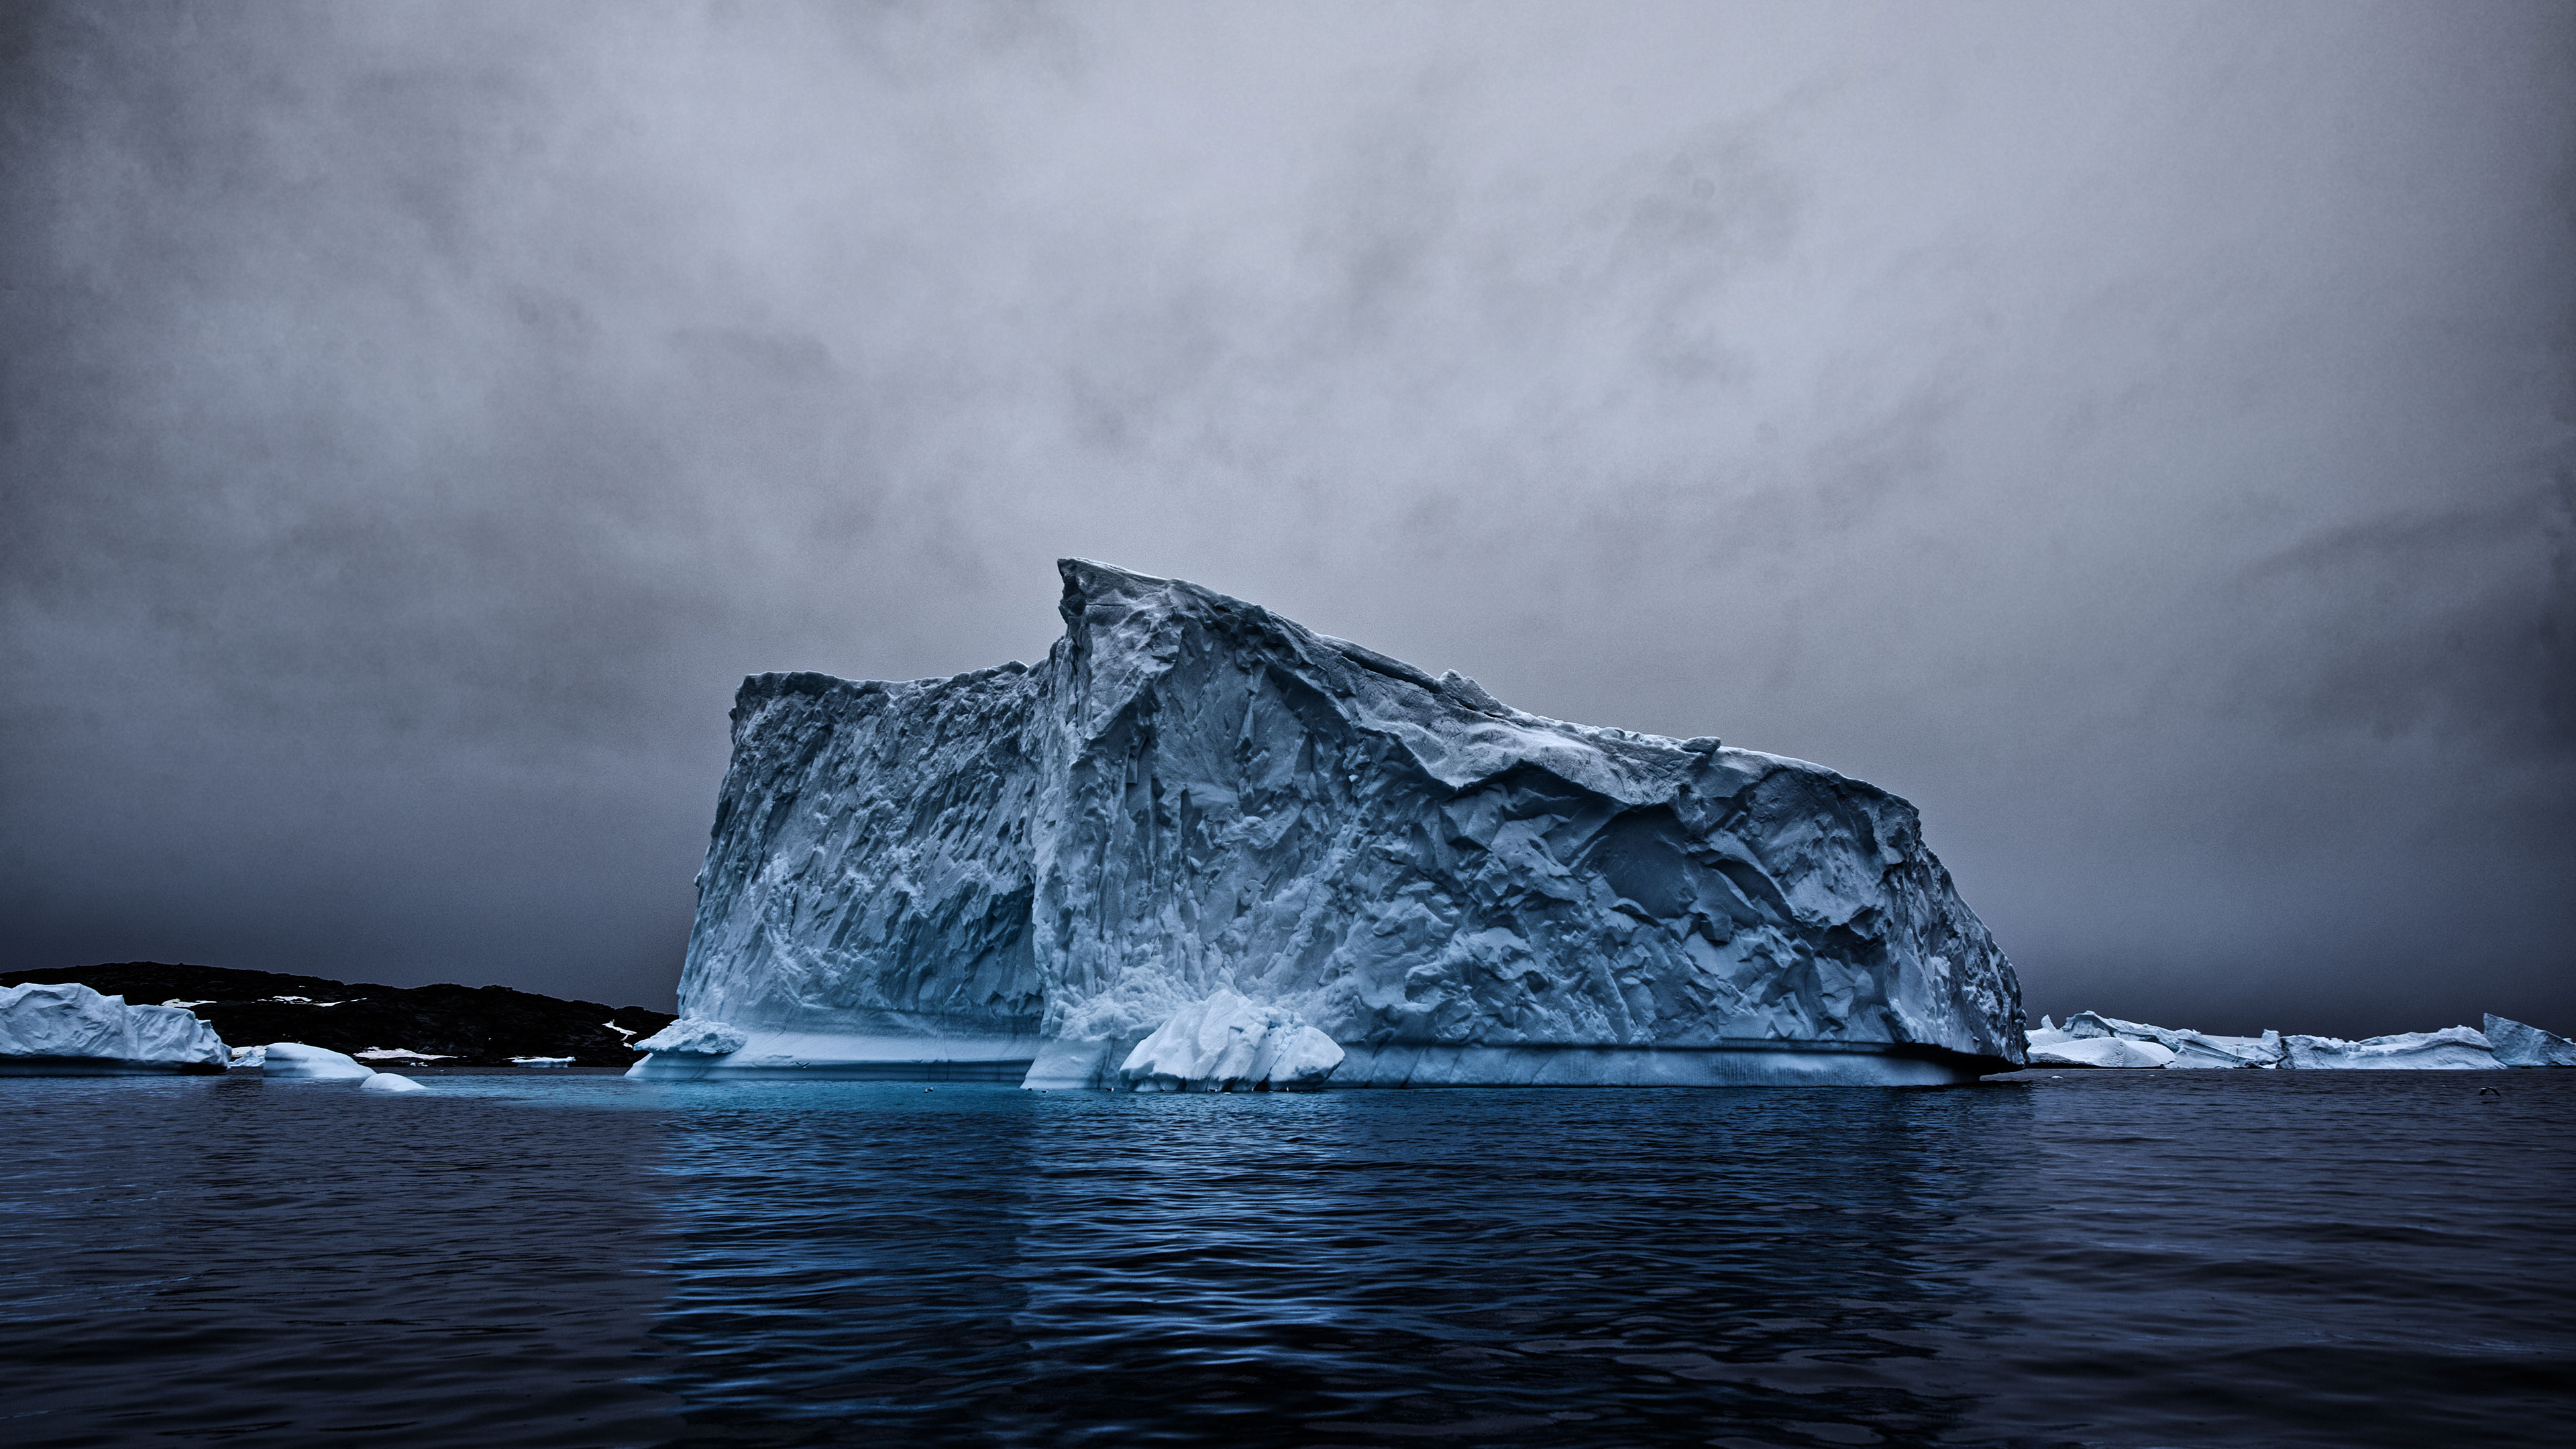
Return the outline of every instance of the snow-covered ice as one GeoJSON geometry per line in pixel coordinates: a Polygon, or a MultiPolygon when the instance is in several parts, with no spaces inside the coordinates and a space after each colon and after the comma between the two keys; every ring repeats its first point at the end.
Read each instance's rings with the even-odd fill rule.
{"type": "Polygon", "coordinates": [[[1343,1061],[1345,1053],[1331,1038],[1283,1008],[1257,1006],[1232,990],[1221,990],[1205,1000],[1182,1009],[1135,1047],[1119,1067],[1120,1080],[1137,1090],[1301,1089],[1321,1085],[1343,1061]]]}
{"type": "Polygon", "coordinates": [[[2576,1041],[2523,1023],[2489,1013],[2484,1016],[2484,1034],[2497,1064],[2508,1067],[2576,1067],[2576,1041]]]}
{"type": "Polygon", "coordinates": [[[1042,662],[906,683],[852,682],[814,674],[759,675],[744,684],[679,998],[685,1021],[644,1043],[636,1075],[1013,1075],[1032,1085],[1116,1086],[1140,1042],[1222,991],[1295,1016],[1348,1053],[1331,1083],[1960,1080],[2022,1059],[2019,987],[2011,966],[1924,843],[1916,811],[1900,798],[1809,763],[1720,745],[1567,723],[1512,709],[1457,673],[1439,676],[1196,586],[1069,559],[1061,564],[1065,634],[1042,662]]]}
{"type": "Polygon", "coordinates": [[[2028,1049],[2031,1066],[2058,1065],[2097,1068],[2165,1068],[2175,1065],[2178,1054],[2156,1042],[2135,1040],[2119,1036],[2073,1037],[2052,1041],[2034,1040],[2028,1049]]]}
{"type": "Polygon", "coordinates": [[[226,1069],[231,1055],[212,1027],[186,1010],[158,1005],[129,1006],[121,996],[105,995],[78,983],[27,983],[0,989],[0,1075],[84,1075],[158,1073],[218,1073],[226,1069]]]}
{"type": "Polygon", "coordinates": [[[261,1069],[265,1078],[276,1079],[355,1080],[374,1076],[374,1070],[343,1053],[300,1043],[280,1042],[266,1044],[261,1069]]]}
{"type": "Polygon", "coordinates": [[[2482,1032],[2464,1025],[2435,1032],[2398,1034],[2354,1041],[2322,1036],[2292,1035],[2284,1038],[2288,1059],[2284,1065],[2299,1069],[2491,1069],[2499,1066],[2482,1032]]]}
{"type": "Polygon", "coordinates": [[[637,1050],[673,1056],[720,1057],[741,1051],[749,1042],[745,1033],[725,1024],[684,1015],[659,1032],[631,1045],[637,1050]]]}
{"type": "Polygon", "coordinates": [[[2230,1037],[2159,1027],[2080,1011],[2061,1025],[2046,1018],[2028,1033],[2031,1064],[2167,1068],[2248,1067],[2306,1070],[2337,1069],[2412,1070],[2486,1069],[2502,1066],[2576,1065],[2576,1043],[2488,1014],[2486,1032],[2460,1025],[2434,1032],[2396,1034],[2355,1041],[2312,1035],[2288,1035],[2268,1030],[2259,1037],[2230,1037]]]}
{"type": "Polygon", "coordinates": [[[387,1072],[374,1072],[361,1083],[362,1090],[375,1092],[402,1093],[421,1092],[429,1089],[410,1078],[387,1072]]]}
{"type": "Polygon", "coordinates": [[[2170,1067],[2180,1069],[2267,1067],[2280,1065],[2285,1054],[2278,1033],[2268,1031],[2259,1037],[2218,1036],[2189,1029],[2171,1029],[2109,1017],[2089,1011],[2074,1014],[2061,1026],[2046,1018],[2028,1036],[2032,1064],[2138,1067],[2170,1067]],[[2156,1050],[2140,1053],[2122,1053],[2109,1048],[2079,1047],[2082,1042],[2117,1039],[2156,1050]]]}

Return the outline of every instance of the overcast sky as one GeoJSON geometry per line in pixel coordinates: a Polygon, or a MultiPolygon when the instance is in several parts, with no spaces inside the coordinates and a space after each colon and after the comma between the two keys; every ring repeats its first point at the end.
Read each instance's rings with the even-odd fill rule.
{"type": "Polygon", "coordinates": [[[780,668],[903,679],[1040,656],[1055,635],[1058,554],[1194,579],[1556,715],[1815,759],[1910,797],[1962,890],[2021,968],[2032,1015],[2082,1008],[2213,1030],[2400,1031],[2506,1013],[2576,1032],[2576,8],[2564,3],[1679,4],[507,4],[11,4],[0,21],[0,966],[153,958],[411,984],[443,979],[668,1005],[741,675],[780,668]]]}

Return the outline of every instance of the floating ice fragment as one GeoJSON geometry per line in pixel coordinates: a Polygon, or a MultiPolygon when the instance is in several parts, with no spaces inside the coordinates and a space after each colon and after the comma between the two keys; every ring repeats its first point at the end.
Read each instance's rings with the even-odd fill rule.
{"type": "Polygon", "coordinates": [[[409,1078],[393,1073],[377,1072],[367,1077],[361,1084],[361,1089],[375,1092],[398,1093],[420,1092],[428,1090],[425,1086],[409,1078]]]}
{"type": "Polygon", "coordinates": [[[277,1079],[357,1080],[375,1075],[374,1070],[345,1054],[300,1043],[281,1042],[266,1044],[261,1070],[266,1078],[277,1079]]]}
{"type": "Polygon", "coordinates": [[[1119,1069],[1120,1079],[1139,1091],[1299,1090],[1320,1085],[1345,1058],[1341,1047],[1288,1009],[1257,1006],[1229,988],[1179,1011],[1132,1050],[1119,1069]]]}

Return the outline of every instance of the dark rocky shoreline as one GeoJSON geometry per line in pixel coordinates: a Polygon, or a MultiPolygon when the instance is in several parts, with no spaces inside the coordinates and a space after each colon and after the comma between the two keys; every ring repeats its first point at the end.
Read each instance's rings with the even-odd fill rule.
{"type": "Polygon", "coordinates": [[[232,1047],[291,1040],[350,1054],[393,1048],[439,1058],[441,1067],[509,1067],[513,1058],[569,1058],[575,1067],[628,1067],[636,1058],[626,1043],[652,1035],[674,1019],[670,1012],[565,1000],[496,985],[477,988],[448,984],[402,988],[290,974],[180,964],[133,962],[74,967],[0,971],[0,987],[28,982],[76,982],[136,1005],[181,1004],[205,1021],[232,1047]]]}

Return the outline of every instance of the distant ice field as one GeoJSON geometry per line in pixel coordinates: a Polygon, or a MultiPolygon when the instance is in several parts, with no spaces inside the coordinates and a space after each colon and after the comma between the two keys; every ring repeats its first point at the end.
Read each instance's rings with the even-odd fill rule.
{"type": "Polygon", "coordinates": [[[611,1077],[421,1075],[417,1094],[245,1077],[8,1079],[0,1087],[13,1150],[0,1177],[0,1440],[17,1448],[102,1444],[707,1445],[1981,1445],[2556,1445],[2576,1401],[2576,1319],[2565,1310],[2566,1243],[2576,1240],[2576,1073],[2045,1072],[1951,1089],[1340,1092],[1303,1095],[1032,1093],[1004,1083],[640,1082],[611,1077]]]}

